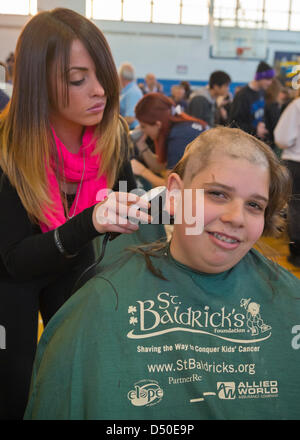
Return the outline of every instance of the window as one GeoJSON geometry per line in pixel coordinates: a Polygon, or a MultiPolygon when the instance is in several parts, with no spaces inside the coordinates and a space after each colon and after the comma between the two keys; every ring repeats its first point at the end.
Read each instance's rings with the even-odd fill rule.
{"type": "Polygon", "coordinates": [[[263,14],[263,0],[239,0],[239,7],[237,13],[238,25],[241,27],[247,27],[254,28],[262,26],[263,14]]]}
{"type": "Polygon", "coordinates": [[[37,0],[12,0],[5,2],[6,1],[1,1],[0,8],[0,14],[24,15],[33,15],[37,13],[37,0]]]}
{"type": "Polygon", "coordinates": [[[300,13],[300,4],[299,0],[291,0],[291,9],[294,13],[294,11],[300,13]]]}
{"type": "Polygon", "coordinates": [[[235,18],[236,16],[236,0],[215,0],[214,3],[214,9],[213,13],[215,24],[223,26],[234,26],[236,22],[235,18]]]}
{"type": "Polygon", "coordinates": [[[265,13],[264,17],[266,24],[269,29],[288,30],[289,28],[290,1],[274,0],[265,0],[265,13]]]}
{"type": "Polygon", "coordinates": [[[209,0],[86,0],[86,15],[88,18],[108,20],[118,20],[144,22],[181,24],[203,25],[207,25],[209,21],[209,7],[208,9],[209,0]]]}
{"type": "MultiPolygon", "coordinates": [[[[125,21],[199,25],[207,25],[209,21],[209,0],[86,0],[86,16],[95,19],[125,21]]],[[[235,26],[246,28],[262,28],[264,23],[268,29],[289,30],[300,31],[300,0],[214,0],[213,16],[215,25],[230,27],[235,26]]],[[[37,0],[12,0],[5,5],[0,6],[0,12],[9,13],[28,14],[29,8],[32,14],[36,13],[36,6],[37,0]]]]}
{"type": "Polygon", "coordinates": [[[290,30],[299,31],[300,29],[300,4],[299,0],[292,0],[291,5],[290,25],[290,30]]]}
{"type": "Polygon", "coordinates": [[[151,4],[151,0],[123,0],[123,19],[126,21],[131,21],[150,22],[152,13],[151,4]]]}
{"type": "Polygon", "coordinates": [[[176,24],[180,23],[180,0],[153,0],[153,14],[152,18],[153,22],[160,23],[171,23],[176,24]]]}
{"type": "Polygon", "coordinates": [[[91,18],[103,20],[117,20],[117,21],[122,19],[122,0],[98,0],[96,1],[92,1],[90,7],[87,3],[85,8],[91,12],[91,18]]]}
{"type": "Polygon", "coordinates": [[[209,21],[208,0],[182,0],[181,19],[181,24],[207,25],[209,21]]]}

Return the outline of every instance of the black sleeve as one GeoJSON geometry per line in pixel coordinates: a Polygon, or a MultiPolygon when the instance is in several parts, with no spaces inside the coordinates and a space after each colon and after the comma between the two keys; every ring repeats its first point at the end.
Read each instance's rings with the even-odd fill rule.
{"type": "Polygon", "coordinates": [[[253,118],[250,112],[250,106],[251,104],[247,98],[247,94],[242,91],[238,92],[233,101],[230,109],[229,122],[231,127],[239,128],[249,133],[249,134],[256,135],[256,129],[253,127],[252,122],[253,118]]]}
{"type": "MultiPolygon", "coordinates": [[[[39,228],[30,221],[26,211],[21,202],[16,191],[10,184],[7,178],[1,178],[0,195],[1,214],[0,217],[0,254],[2,262],[10,276],[16,279],[27,280],[37,277],[54,274],[74,265],[78,261],[77,257],[70,259],[61,254],[55,244],[54,239],[54,230],[43,234],[40,232],[39,228]]],[[[92,218],[93,207],[85,210],[58,228],[61,241],[67,252],[71,254],[75,254],[79,252],[86,243],[95,238],[98,234],[93,225],[92,218]]]]}
{"type": "Polygon", "coordinates": [[[266,127],[269,132],[269,133],[273,133],[280,117],[281,111],[280,106],[276,103],[272,103],[270,104],[265,106],[265,121],[266,127]]]}
{"type": "Polygon", "coordinates": [[[191,116],[195,117],[204,121],[209,124],[210,124],[211,116],[211,107],[208,101],[205,97],[195,95],[191,100],[188,105],[187,109],[187,113],[191,116]]]}

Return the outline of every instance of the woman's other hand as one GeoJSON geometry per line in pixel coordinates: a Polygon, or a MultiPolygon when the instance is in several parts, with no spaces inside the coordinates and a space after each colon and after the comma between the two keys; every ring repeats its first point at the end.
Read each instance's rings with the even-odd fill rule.
{"type": "Polygon", "coordinates": [[[135,159],[131,159],[131,164],[132,170],[135,175],[142,176],[146,169],[146,168],[142,163],[135,159]]]}
{"type": "Polygon", "coordinates": [[[147,137],[148,136],[144,133],[138,140],[136,143],[136,146],[140,153],[144,150],[148,148],[148,146],[146,142],[147,137]]]}

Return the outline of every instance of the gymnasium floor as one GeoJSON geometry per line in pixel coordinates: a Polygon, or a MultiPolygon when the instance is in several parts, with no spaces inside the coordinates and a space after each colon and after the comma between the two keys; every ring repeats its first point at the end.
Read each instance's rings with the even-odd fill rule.
{"type": "Polygon", "coordinates": [[[264,238],[259,241],[267,247],[264,250],[264,255],[276,261],[280,265],[292,273],[297,277],[300,278],[300,268],[293,265],[287,261],[287,256],[289,255],[288,244],[288,237],[283,237],[279,239],[271,238],[264,238]]]}
{"type": "MultiPolygon", "coordinates": [[[[288,237],[283,237],[279,239],[271,238],[264,238],[259,241],[262,243],[264,255],[276,261],[280,265],[292,273],[297,277],[300,278],[300,268],[295,267],[287,261],[287,256],[289,255],[288,246],[288,237]]],[[[43,322],[40,316],[39,321],[38,337],[39,339],[43,331],[43,322]]]]}

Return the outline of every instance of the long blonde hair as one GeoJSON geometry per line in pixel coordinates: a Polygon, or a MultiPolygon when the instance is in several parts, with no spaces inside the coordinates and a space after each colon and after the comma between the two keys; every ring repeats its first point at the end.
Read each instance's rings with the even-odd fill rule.
{"type": "Polygon", "coordinates": [[[50,11],[40,12],[30,20],[24,28],[18,40],[15,55],[14,86],[11,100],[0,119],[0,166],[19,196],[23,205],[32,221],[47,223],[44,213],[45,207],[56,212],[50,197],[46,170],[52,158],[56,158],[57,153],[52,139],[49,118],[49,103],[57,103],[57,90],[52,97],[50,85],[50,71],[53,63],[58,63],[64,83],[63,99],[64,105],[68,105],[68,82],[67,71],[69,64],[71,43],[76,39],[80,40],[87,50],[95,64],[97,77],[105,92],[107,102],[102,121],[96,129],[99,138],[94,154],[101,154],[101,163],[98,175],[106,173],[108,186],[112,187],[123,158],[121,147],[121,139],[124,126],[119,117],[119,79],[109,46],[102,32],[90,21],[76,12],[61,7],[50,11]]]}

